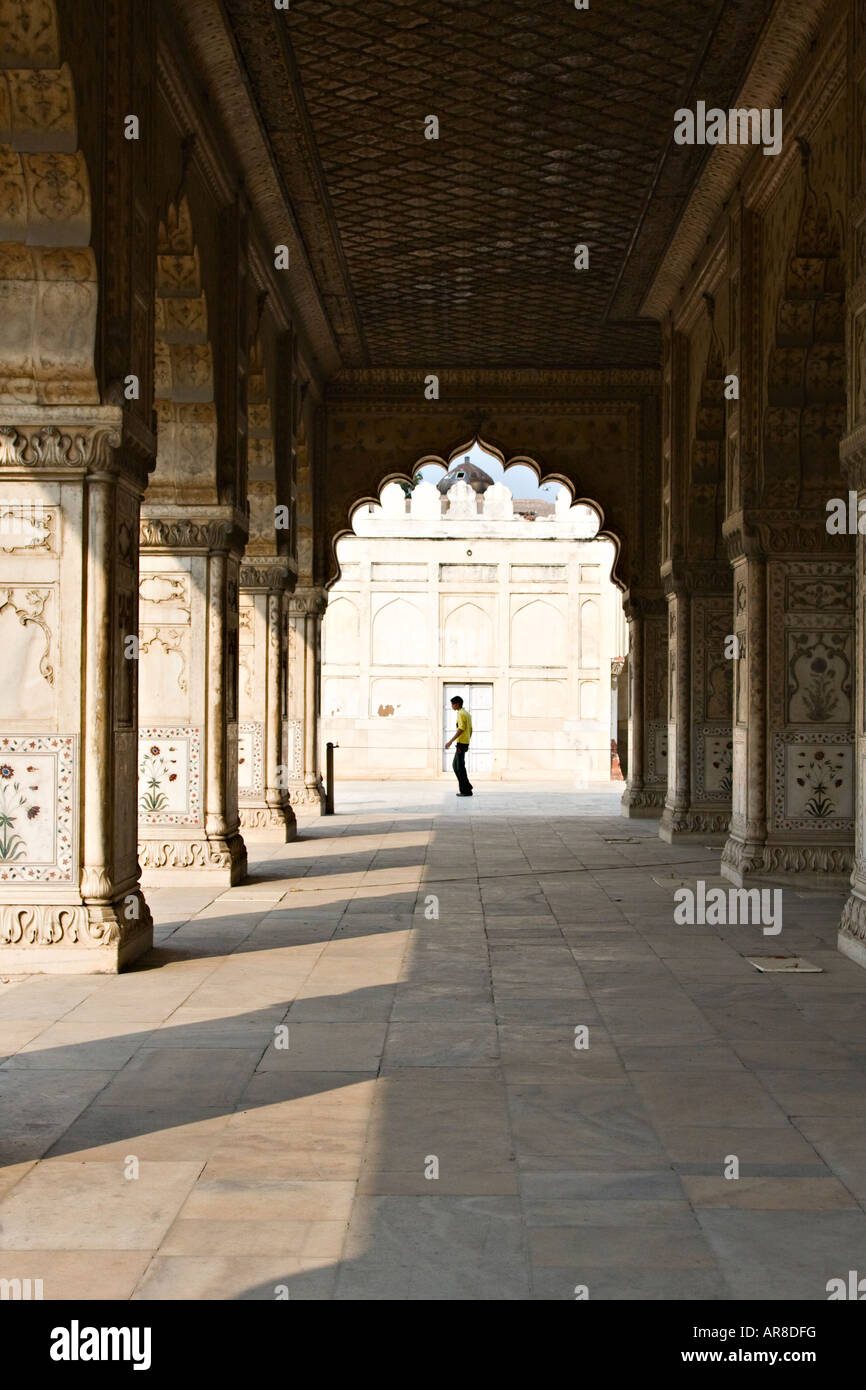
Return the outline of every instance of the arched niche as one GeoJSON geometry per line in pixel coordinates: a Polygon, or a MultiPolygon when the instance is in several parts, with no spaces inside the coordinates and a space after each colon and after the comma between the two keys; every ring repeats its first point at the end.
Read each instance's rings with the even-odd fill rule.
{"type": "Polygon", "coordinates": [[[592,597],[582,600],[580,608],[579,651],[581,668],[598,669],[599,663],[600,616],[598,601],[592,597]]]}
{"type": "Polygon", "coordinates": [[[567,663],[567,634],[565,614],[546,599],[538,598],[525,601],[513,610],[511,622],[511,664],[515,666],[534,667],[565,667],[567,663]]]}
{"type": "Polygon", "coordinates": [[[342,596],[330,600],[323,619],[323,660],[329,664],[357,666],[359,662],[359,613],[357,605],[349,598],[342,596]]]}
{"type": "Polygon", "coordinates": [[[442,661],[445,666],[461,668],[477,669],[494,665],[494,637],[492,619],[477,603],[466,601],[451,609],[444,620],[442,661]]]}
{"type": "Polygon", "coordinates": [[[62,61],[55,0],[0,0],[0,320],[0,404],[98,404],[99,396],[94,363],[98,300],[98,275],[91,239],[91,190],[86,160],[78,142],[75,89],[69,65],[62,61]]]}
{"type": "Polygon", "coordinates": [[[374,615],[372,626],[372,663],[376,666],[423,666],[429,658],[427,647],[426,620],[424,613],[419,607],[405,599],[399,597],[388,600],[374,615]]]}

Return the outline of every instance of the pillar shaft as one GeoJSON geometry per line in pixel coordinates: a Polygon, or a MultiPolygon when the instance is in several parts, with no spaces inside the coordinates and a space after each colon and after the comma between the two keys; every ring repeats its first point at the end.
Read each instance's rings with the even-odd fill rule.
{"type": "Polygon", "coordinates": [[[246,873],[246,852],[239,830],[238,795],[238,645],[239,565],[243,536],[243,522],[227,507],[171,508],[157,502],[143,506],[140,596],[139,854],[145,883],[203,882],[230,885],[240,881],[246,873]]]}
{"type": "Polygon", "coordinates": [[[128,787],[134,781],[136,584],[139,507],[147,472],[147,444],[125,437],[123,411],[112,407],[15,407],[13,424],[0,429],[4,495],[0,509],[0,633],[4,654],[0,720],[0,968],[11,973],[112,973],[152,945],[152,919],[139,889],[135,844],[135,806],[128,787]]]}
{"type": "Polygon", "coordinates": [[[691,837],[723,843],[728,831],[731,809],[732,712],[731,625],[731,602],[725,590],[731,587],[727,573],[696,567],[677,580],[668,579],[669,642],[668,790],[659,835],[668,843],[691,837]]]}
{"type": "Polygon", "coordinates": [[[239,787],[240,821],[245,836],[285,843],[296,836],[296,821],[283,771],[282,747],[287,657],[287,627],[283,620],[283,607],[291,575],[284,563],[257,557],[255,564],[241,566],[239,787]]]}
{"type": "Polygon", "coordinates": [[[655,817],[661,814],[664,803],[667,757],[666,700],[666,623],[663,599],[630,597],[624,605],[629,629],[628,675],[629,679],[629,750],[626,788],[621,803],[622,814],[631,818],[655,817]]]}
{"type": "Polygon", "coordinates": [[[829,540],[822,520],[772,521],[758,517],[749,525],[740,514],[725,522],[734,568],[734,634],[738,643],[734,696],[732,819],[722,861],[722,872],[740,887],[751,879],[822,884],[844,883],[851,868],[854,821],[853,754],[854,651],[852,559],[840,548],[822,556],[829,540]]]}
{"type": "Polygon", "coordinates": [[[289,791],[291,804],[323,807],[324,792],[318,758],[318,726],[319,680],[321,661],[321,623],[325,605],[324,591],[318,588],[296,590],[288,600],[289,646],[289,705],[286,734],[289,791]]]}

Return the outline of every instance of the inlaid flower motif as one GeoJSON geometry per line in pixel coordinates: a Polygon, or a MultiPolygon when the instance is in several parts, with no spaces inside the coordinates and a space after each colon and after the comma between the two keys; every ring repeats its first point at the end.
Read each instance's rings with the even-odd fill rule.
{"type": "Polygon", "coordinates": [[[167,795],[162,789],[163,782],[171,779],[167,762],[158,756],[160,750],[158,746],[152,746],[150,755],[143,757],[140,772],[140,780],[146,784],[147,790],[142,793],[139,799],[140,810],[151,813],[157,813],[165,810],[169,803],[167,795]]]}
{"type": "Polygon", "coordinates": [[[844,784],[844,778],[839,775],[844,769],[844,757],[842,753],[828,753],[821,748],[811,752],[805,749],[798,754],[796,784],[804,789],[809,788],[810,794],[805,803],[804,812],[815,819],[824,819],[833,815],[837,808],[837,803],[833,793],[844,784]]]}

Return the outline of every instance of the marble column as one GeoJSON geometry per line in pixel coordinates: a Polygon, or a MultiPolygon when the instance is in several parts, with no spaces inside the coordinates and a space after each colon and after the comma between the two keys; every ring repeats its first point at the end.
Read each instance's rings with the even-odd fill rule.
{"type": "MultiPolygon", "coordinates": [[[[858,514],[866,498],[866,195],[866,18],[862,6],[852,5],[849,16],[847,77],[850,138],[848,142],[849,202],[846,244],[848,291],[846,303],[846,344],[847,400],[846,432],[840,450],[846,486],[857,494],[858,514]]],[[[854,854],[849,896],[842,913],[838,942],[839,951],[866,968],[866,691],[863,684],[866,671],[866,539],[859,526],[855,544],[855,668],[854,759],[855,805],[854,854]]]]}
{"type": "Polygon", "coordinates": [[[732,708],[732,660],[727,654],[732,623],[729,575],[715,568],[696,565],[679,577],[668,577],[669,651],[668,789],[659,834],[667,843],[698,837],[702,842],[724,844],[731,816],[732,708]]]}
{"type": "Polygon", "coordinates": [[[282,560],[256,557],[255,562],[241,565],[241,584],[239,649],[239,783],[240,823],[245,837],[284,843],[296,837],[296,822],[285,777],[281,774],[284,718],[287,710],[287,625],[284,612],[292,579],[291,571],[282,560]]]}
{"type": "Polygon", "coordinates": [[[666,698],[666,623],[663,598],[630,597],[624,603],[629,635],[628,669],[629,697],[628,743],[629,747],[626,786],[621,803],[622,814],[630,818],[658,817],[664,806],[667,755],[666,698]]]}
{"type": "Polygon", "coordinates": [[[238,656],[239,570],[246,529],[244,518],[227,506],[170,506],[160,501],[142,506],[140,586],[139,853],[144,883],[162,884],[199,882],[227,886],[240,882],[246,874],[246,851],[239,830],[238,786],[238,656]]]}
{"type": "MultiPolygon", "coordinates": [[[[862,678],[857,682],[855,709],[855,762],[856,808],[853,869],[850,881],[850,892],[842,914],[838,942],[839,950],[862,966],[866,968],[866,692],[862,678]]],[[[861,426],[842,443],[842,456],[846,467],[849,488],[856,491],[858,504],[866,513],[866,426],[861,426]]],[[[862,674],[866,670],[866,537],[858,533],[856,559],[856,670],[862,674]]]]}
{"type": "Polygon", "coordinates": [[[691,650],[690,645],[690,602],[686,587],[669,576],[666,581],[666,596],[668,611],[669,662],[668,669],[668,733],[667,788],[664,809],[659,829],[660,837],[668,842],[685,829],[690,797],[691,758],[690,679],[691,650]]]}
{"type": "Polygon", "coordinates": [[[324,808],[324,789],[319,764],[318,733],[321,655],[321,624],[326,605],[325,593],[320,587],[299,588],[287,598],[288,644],[288,712],[285,724],[285,762],[291,805],[324,808]]]}
{"type": "Polygon", "coordinates": [[[735,659],[731,825],[722,858],[722,873],[740,887],[754,879],[830,886],[846,882],[851,868],[854,807],[852,726],[854,690],[853,563],[836,538],[827,535],[823,520],[809,517],[805,510],[797,517],[745,521],[742,514],[729,517],[724,526],[733,565],[735,659]]]}
{"type": "Polygon", "coordinates": [[[3,496],[0,500],[0,629],[4,666],[0,702],[0,971],[11,973],[116,973],[152,944],[152,919],[139,887],[135,829],[136,662],[138,531],[139,508],[154,442],[139,438],[119,407],[7,407],[0,435],[3,496]]]}

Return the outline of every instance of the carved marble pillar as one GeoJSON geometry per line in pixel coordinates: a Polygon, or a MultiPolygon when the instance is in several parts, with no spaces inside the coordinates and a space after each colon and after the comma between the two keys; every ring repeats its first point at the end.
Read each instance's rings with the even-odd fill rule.
{"type": "Polygon", "coordinates": [[[296,821],[285,777],[281,774],[283,734],[287,689],[287,627],[284,610],[292,575],[282,560],[256,557],[255,562],[241,566],[239,653],[239,765],[238,784],[241,826],[246,837],[284,843],[296,837],[296,821]]]}
{"type": "Polygon", "coordinates": [[[726,656],[726,639],[731,633],[731,601],[724,589],[730,586],[726,575],[710,567],[695,566],[679,579],[667,579],[669,614],[669,656],[668,789],[659,834],[668,843],[696,836],[704,842],[724,844],[730,820],[732,741],[732,664],[726,656]]]}
{"type": "Polygon", "coordinates": [[[687,590],[681,582],[674,582],[670,576],[666,580],[666,596],[668,611],[668,725],[667,791],[659,833],[661,838],[670,842],[675,832],[680,833],[685,829],[690,797],[690,762],[691,758],[690,721],[690,602],[687,590]]]}
{"type": "Polygon", "coordinates": [[[318,730],[321,654],[321,625],[327,599],[322,588],[301,588],[287,598],[288,626],[288,714],[285,723],[285,755],[290,801],[293,806],[324,806],[324,788],[319,767],[318,730]]]}
{"type": "MultiPolygon", "coordinates": [[[[839,950],[866,968],[866,691],[861,678],[856,684],[855,721],[855,759],[856,815],[853,870],[850,882],[850,893],[843,911],[838,938],[839,950]]],[[[862,674],[866,668],[866,537],[858,534],[856,554],[856,670],[862,674]]],[[[842,454],[847,470],[849,487],[857,491],[858,507],[866,505],[866,427],[862,427],[843,441],[842,454]]]]}
{"type": "Polygon", "coordinates": [[[198,882],[229,886],[242,880],[246,872],[246,851],[239,830],[238,795],[238,646],[239,570],[246,520],[227,506],[170,506],[160,501],[142,506],[140,588],[139,785],[139,852],[144,882],[159,884],[198,882]]]}
{"type": "Polygon", "coordinates": [[[138,517],[153,441],[138,438],[120,408],[93,406],[6,407],[0,428],[0,641],[3,653],[0,711],[0,971],[11,973],[114,973],[151,946],[152,920],[139,888],[134,807],[136,720],[135,637],[137,622],[138,517]]]}
{"type": "Polygon", "coordinates": [[[722,859],[722,873],[740,887],[754,879],[813,884],[844,882],[851,867],[854,818],[853,712],[854,690],[853,574],[852,561],[827,535],[823,521],[800,512],[746,523],[740,513],[724,523],[734,573],[734,633],[737,643],[735,663],[731,826],[722,859]]]}
{"type": "Polygon", "coordinates": [[[629,748],[626,785],[621,804],[622,814],[630,819],[660,816],[664,803],[667,755],[666,698],[666,622],[663,598],[629,597],[624,604],[629,634],[628,670],[629,692],[628,742],[629,748]]]}
{"type": "MultiPolygon", "coordinates": [[[[848,146],[847,270],[849,286],[846,309],[846,333],[847,405],[846,436],[839,447],[847,488],[857,492],[858,515],[866,497],[866,15],[861,5],[852,5],[849,13],[847,85],[849,141],[848,146]]],[[[856,807],[853,868],[849,894],[841,919],[837,947],[847,956],[866,968],[866,688],[866,539],[858,528],[855,546],[856,701],[854,722],[856,807]]]]}

